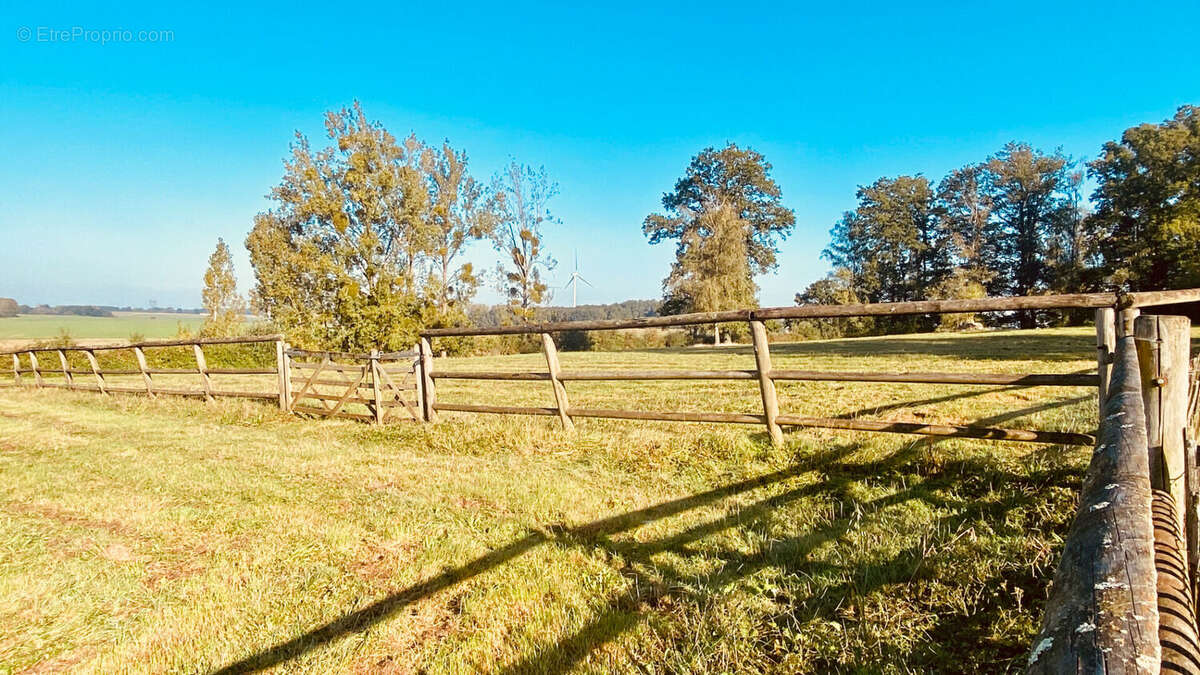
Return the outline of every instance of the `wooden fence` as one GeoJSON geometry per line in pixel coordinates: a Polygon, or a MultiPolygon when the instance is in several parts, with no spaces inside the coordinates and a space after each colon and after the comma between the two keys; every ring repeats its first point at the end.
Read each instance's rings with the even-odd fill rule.
{"type": "Polygon", "coordinates": [[[281,335],[227,338],[199,338],[147,341],[114,345],[39,347],[8,352],[12,360],[12,373],[15,384],[19,386],[27,384],[36,388],[57,388],[105,393],[122,393],[146,394],[151,397],[170,395],[200,397],[210,400],[220,397],[230,397],[275,400],[282,410],[286,408],[282,378],[283,339],[281,335]],[[205,352],[206,347],[233,345],[243,346],[262,343],[274,343],[274,353],[271,367],[209,367],[205,352]],[[232,389],[223,389],[214,385],[213,376],[260,376],[275,375],[272,391],[232,389]],[[147,350],[190,347],[190,356],[185,359],[176,354],[175,361],[189,360],[192,364],[184,368],[150,365],[147,350]],[[136,368],[102,367],[96,352],[112,354],[129,350],[136,368]],[[194,376],[195,388],[182,388],[155,382],[157,376],[171,376],[174,384],[184,376],[194,376]],[[116,383],[114,379],[122,376],[139,376],[142,383],[138,386],[116,383]],[[86,369],[71,363],[72,355],[81,355],[87,364],[86,369]],[[55,363],[43,364],[39,355],[55,363]]]}
{"type": "Polygon", "coordinates": [[[422,402],[426,421],[434,420],[438,411],[556,416],[566,430],[573,429],[573,418],[597,418],[749,424],[764,424],[773,443],[781,443],[783,427],[808,427],[1059,444],[1092,445],[1096,439],[1090,434],[971,426],[799,416],[779,411],[776,381],[841,381],[988,385],[1093,386],[1105,391],[1109,369],[1102,357],[1097,374],[875,373],[789,370],[772,368],[765,320],[1028,311],[1091,308],[1104,317],[1097,321],[1097,344],[1102,356],[1111,353],[1113,311],[1200,300],[1200,288],[1174,291],[1123,294],[1097,293],[844,305],[820,305],[738,310],[633,319],[532,323],[491,328],[441,328],[421,332],[421,377],[425,396],[422,402]],[[757,366],[752,370],[661,370],[579,371],[562,370],[551,334],[558,332],[685,326],[732,322],[748,322],[757,366]],[[759,383],[762,411],[739,413],[692,411],[643,411],[582,408],[571,406],[565,382],[577,381],[637,381],[642,380],[750,380],[759,383]],[[486,371],[457,372],[438,370],[433,363],[430,340],[438,337],[518,334],[540,334],[547,370],[518,373],[486,371]],[[448,379],[479,380],[544,381],[551,383],[555,407],[438,403],[434,382],[448,379]]]}
{"type": "Polygon", "coordinates": [[[1190,322],[1182,316],[1138,316],[1136,309],[1128,309],[1104,326],[1114,345],[1110,365],[1102,355],[1101,369],[1112,367],[1108,388],[1102,393],[1099,441],[1085,476],[1076,515],[1067,535],[1040,630],[1029,659],[1028,673],[1094,672],[1117,673],[1169,672],[1200,673],[1200,655],[1195,608],[1200,534],[1197,530],[1197,505],[1200,497],[1196,450],[1198,384],[1195,361],[1190,363],[1190,322]]]}
{"type": "Polygon", "coordinates": [[[384,353],[373,351],[368,354],[352,354],[326,351],[318,352],[287,348],[283,351],[285,398],[291,411],[319,417],[342,417],[381,424],[391,421],[419,421],[423,419],[416,376],[416,351],[384,353]],[[366,409],[366,413],[345,410],[347,405],[358,404],[366,409]],[[315,404],[302,403],[307,399],[312,400],[315,404]]]}
{"type": "Polygon", "coordinates": [[[226,397],[274,400],[282,410],[313,416],[349,418],[381,424],[392,421],[419,421],[423,418],[416,367],[417,351],[385,353],[353,354],[308,351],[290,348],[281,335],[226,338],[200,338],[148,341],[113,345],[36,347],[8,352],[12,360],[11,376],[15,385],[99,392],[199,397],[209,400],[226,397]],[[269,363],[269,367],[211,367],[205,348],[249,346],[271,343],[271,351],[256,360],[269,363]],[[214,384],[214,377],[241,376],[244,383],[263,388],[223,388],[214,384]],[[178,353],[171,354],[172,367],[152,363],[158,349],[191,350],[186,357],[178,353]],[[103,367],[98,352],[109,357],[102,360],[121,361],[110,357],[126,351],[130,367],[103,367]],[[138,386],[116,380],[132,376],[140,378],[138,386]],[[193,387],[179,387],[179,379],[192,379],[193,387]],[[348,410],[347,406],[363,406],[365,413],[348,410]],[[172,386],[164,386],[161,377],[170,377],[172,386]],[[187,367],[179,367],[182,360],[190,361],[187,367]],[[42,362],[53,358],[54,365],[42,362]]]}

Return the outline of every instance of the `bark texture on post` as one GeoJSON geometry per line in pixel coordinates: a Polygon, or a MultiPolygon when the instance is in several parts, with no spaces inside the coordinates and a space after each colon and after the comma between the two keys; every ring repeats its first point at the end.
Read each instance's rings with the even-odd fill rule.
{"type": "Polygon", "coordinates": [[[1095,311],[1095,323],[1098,373],[1099,379],[1099,389],[1098,402],[1099,412],[1103,411],[1110,379],[1114,354],[1116,335],[1116,316],[1113,308],[1102,308],[1095,311]]]}
{"type": "Polygon", "coordinates": [[[22,380],[20,359],[17,353],[12,354],[14,378],[15,383],[19,386],[23,384],[22,380]]]}
{"type": "Polygon", "coordinates": [[[65,353],[62,349],[58,349],[57,352],[60,362],[65,384],[68,389],[73,389],[74,387],[73,376],[71,372],[70,366],[65,353]]]}
{"type": "Polygon", "coordinates": [[[565,387],[560,377],[560,366],[556,347],[550,334],[545,333],[541,335],[543,349],[550,377],[558,412],[558,416],[564,429],[570,432],[574,432],[574,424],[567,412],[570,407],[565,387]]]}
{"type": "MultiPolygon", "coordinates": [[[[1169,492],[1175,505],[1188,504],[1186,477],[1188,472],[1185,442],[1189,386],[1190,336],[1190,320],[1181,316],[1143,315],[1135,319],[1135,332],[1146,418],[1151,486],[1169,492]]],[[[1177,508],[1177,530],[1182,533],[1186,531],[1184,508],[1177,508]]]]}
{"type": "Polygon", "coordinates": [[[201,345],[197,343],[192,345],[198,372],[201,376],[203,391],[206,401],[210,402],[214,401],[213,390],[211,380],[208,371],[205,357],[201,345]]]}
{"type": "Polygon", "coordinates": [[[38,389],[43,387],[43,379],[39,368],[39,364],[36,353],[31,351],[29,353],[31,364],[31,369],[34,375],[35,385],[38,389]]]}
{"type": "Polygon", "coordinates": [[[288,410],[288,396],[287,391],[288,387],[287,382],[290,376],[285,349],[285,344],[281,339],[275,342],[278,398],[279,409],[284,411],[288,410]]]}
{"type": "Polygon", "coordinates": [[[155,397],[152,378],[148,368],[146,357],[142,348],[136,346],[132,348],[141,373],[142,375],[147,395],[151,398],[155,397]]]}
{"type": "Polygon", "coordinates": [[[433,357],[430,343],[427,338],[421,337],[419,345],[419,376],[421,380],[421,405],[425,422],[436,422],[436,392],[432,375],[433,367],[433,357]]]}
{"type": "Polygon", "coordinates": [[[370,353],[369,361],[372,392],[374,423],[381,425],[383,422],[384,409],[382,404],[381,381],[381,375],[379,361],[379,350],[373,349],[370,353]]]}
{"type": "Polygon", "coordinates": [[[84,352],[93,373],[96,378],[98,387],[102,394],[107,394],[106,382],[103,375],[96,358],[94,352],[88,349],[84,352]]]}
{"type": "Polygon", "coordinates": [[[750,321],[750,325],[757,368],[757,372],[767,429],[772,444],[778,447],[783,444],[783,433],[777,421],[779,410],[777,393],[771,372],[772,368],[767,331],[763,322],[759,321],[750,321]]]}
{"type": "Polygon", "coordinates": [[[1146,448],[1145,415],[1134,339],[1130,336],[1118,339],[1109,395],[1102,418],[1099,441],[1088,468],[1075,517],[1068,532],[1039,635],[1035,638],[1026,669],[1030,673],[1158,673],[1161,658],[1154,550],[1154,532],[1151,517],[1152,494],[1146,448]]]}

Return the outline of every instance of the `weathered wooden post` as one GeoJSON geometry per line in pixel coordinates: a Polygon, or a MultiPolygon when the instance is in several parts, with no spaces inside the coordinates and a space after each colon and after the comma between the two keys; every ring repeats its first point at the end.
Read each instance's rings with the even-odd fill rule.
{"type": "Polygon", "coordinates": [[[550,334],[544,332],[541,336],[543,348],[560,420],[564,429],[570,432],[574,432],[574,424],[567,412],[569,405],[566,389],[560,377],[560,367],[556,347],[550,334]]]}
{"type": "Polygon", "coordinates": [[[152,377],[149,371],[145,354],[141,347],[136,345],[132,347],[140,371],[142,375],[148,397],[155,398],[156,396],[153,385],[152,377]]]}
{"type": "Polygon", "coordinates": [[[1095,311],[1095,323],[1098,373],[1099,377],[1098,399],[1099,411],[1103,411],[1108,391],[1116,340],[1116,316],[1114,308],[1100,308],[1095,311]]]}
{"type": "Polygon", "coordinates": [[[290,375],[287,360],[285,343],[281,340],[276,340],[275,343],[277,378],[278,398],[278,403],[280,410],[287,411],[289,406],[288,399],[288,380],[290,375]]]}
{"type": "Polygon", "coordinates": [[[23,384],[22,380],[20,359],[18,353],[12,353],[14,378],[15,384],[19,386],[23,384]]]}
{"type": "Polygon", "coordinates": [[[209,376],[205,357],[200,343],[193,343],[192,345],[198,371],[201,377],[206,402],[211,402],[215,400],[212,391],[212,385],[210,376],[209,376]]]}
{"type": "Polygon", "coordinates": [[[71,374],[69,363],[63,349],[57,349],[57,354],[59,358],[62,372],[64,376],[65,384],[68,389],[74,389],[73,375],[71,374]]]}
{"type": "Polygon", "coordinates": [[[84,351],[86,357],[93,373],[96,378],[99,390],[103,394],[108,394],[106,384],[102,372],[99,367],[95,354],[93,350],[88,349],[84,351]]]}
{"type": "Polygon", "coordinates": [[[754,320],[749,322],[752,335],[757,368],[757,372],[762,400],[766,425],[772,444],[776,446],[781,446],[783,442],[783,433],[777,422],[779,412],[777,394],[771,372],[772,370],[767,331],[763,322],[754,320]]]}
{"type": "Polygon", "coordinates": [[[369,356],[370,370],[373,399],[374,424],[382,424],[384,409],[382,403],[380,363],[379,362],[379,353],[377,349],[371,349],[369,356]]]}
{"type": "Polygon", "coordinates": [[[435,404],[437,399],[432,375],[433,363],[433,357],[430,343],[427,338],[422,337],[418,345],[419,357],[419,374],[421,386],[421,406],[425,422],[436,422],[435,404]]]}
{"type": "Polygon", "coordinates": [[[1176,506],[1177,528],[1180,533],[1186,532],[1185,505],[1189,502],[1186,481],[1188,463],[1185,444],[1189,387],[1190,320],[1182,316],[1146,315],[1135,319],[1135,333],[1147,427],[1147,437],[1152,487],[1169,492],[1176,506]]]}
{"type": "Polygon", "coordinates": [[[1100,435],[1081,488],[1077,511],[1064,542],[1063,551],[1046,604],[1041,630],[1035,639],[1026,670],[1028,674],[1157,672],[1161,659],[1154,529],[1151,516],[1153,492],[1149,478],[1144,408],[1134,341],[1131,336],[1118,339],[1110,389],[1101,420],[1100,435]]]}
{"type": "Polygon", "coordinates": [[[43,381],[38,362],[36,351],[30,351],[29,353],[31,365],[31,369],[33,372],[35,381],[35,385],[38,389],[43,387],[43,381]]]}

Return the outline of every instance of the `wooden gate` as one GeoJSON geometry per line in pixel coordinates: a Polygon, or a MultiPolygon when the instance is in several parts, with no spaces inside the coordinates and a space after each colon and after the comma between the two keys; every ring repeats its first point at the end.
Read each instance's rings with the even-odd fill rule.
{"type": "Polygon", "coordinates": [[[354,419],[380,424],[392,421],[421,421],[416,374],[417,351],[358,354],[285,348],[287,405],[292,412],[318,417],[334,417],[354,419]]]}

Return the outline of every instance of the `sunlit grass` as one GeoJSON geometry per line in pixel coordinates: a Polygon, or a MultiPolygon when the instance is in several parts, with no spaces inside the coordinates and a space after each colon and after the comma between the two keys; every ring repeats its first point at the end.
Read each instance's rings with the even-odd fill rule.
{"type": "MultiPolygon", "coordinates": [[[[302,672],[963,672],[1019,670],[1032,637],[1089,451],[1085,449],[811,430],[789,432],[785,448],[772,448],[759,427],[580,420],[574,437],[559,431],[556,419],[443,414],[439,424],[372,427],[352,422],[299,420],[264,404],[0,389],[0,672],[56,669],[86,672],[210,672],[233,664],[302,672]]],[[[1095,424],[1095,392],[1080,389],[797,383],[783,387],[783,409],[797,414],[953,421],[1089,432],[1095,424]]],[[[777,368],[901,371],[1078,372],[1093,366],[1094,346],[1086,329],[957,336],[927,336],[781,345],[774,350],[777,368]]],[[[573,404],[590,408],[757,411],[760,404],[754,382],[568,383],[573,404]]],[[[744,347],[612,353],[563,353],[563,368],[750,368],[753,359],[744,347]]],[[[444,383],[438,394],[445,401],[552,405],[548,383],[444,383]]],[[[540,354],[437,361],[445,369],[544,370],[540,354]]]]}

